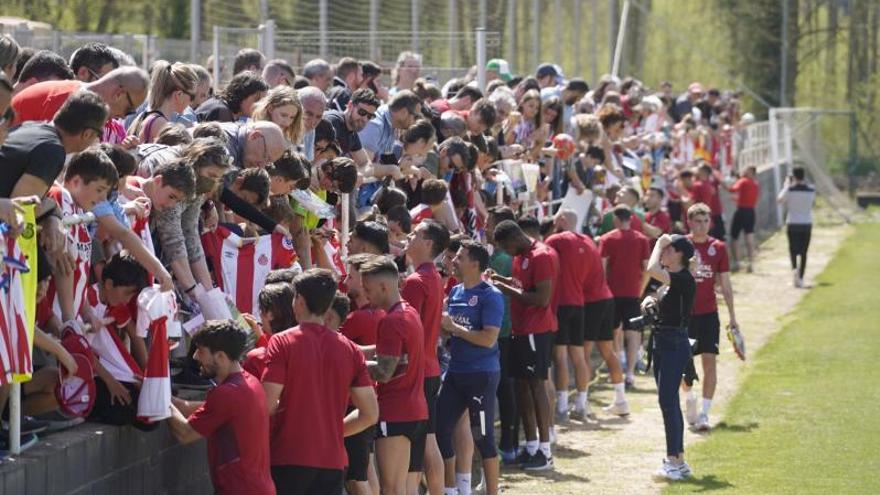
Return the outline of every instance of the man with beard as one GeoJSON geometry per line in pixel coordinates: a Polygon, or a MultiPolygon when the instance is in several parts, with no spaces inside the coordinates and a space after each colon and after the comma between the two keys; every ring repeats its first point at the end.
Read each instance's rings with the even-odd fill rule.
{"type": "Polygon", "coordinates": [[[336,141],[344,155],[352,158],[358,167],[362,168],[368,164],[369,159],[361,144],[358,133],[364,129],[369,121],[375,116],[377,109],[381,103],[372,91],[368,89],[358,89],[352,95],[345,108],[344,112],[340,110],[332,110],[325,112],[323,118],[333,125],[336,135],[336,141]]]}
{"type": "Polygon", "coordinates": [[[241,369],[239,362],[246,346],[247,332],[230,320],[214,320],[208,322],[194,337],[195,352],[193,356],[199,363],[202,376],[216,381],[219,385],[208,393],[205,402],[191,402],[173,398],[169,423],[173,436],[183,445],[206,437],[211,478],[216,494],[248,493],[258,495],[272,495],[276,493],[269,469],[269,419],[265,412],[267,408],[265,395],[259,380],[241,369]],[[250,407],[236,407],[247,403],[250,407]]]}

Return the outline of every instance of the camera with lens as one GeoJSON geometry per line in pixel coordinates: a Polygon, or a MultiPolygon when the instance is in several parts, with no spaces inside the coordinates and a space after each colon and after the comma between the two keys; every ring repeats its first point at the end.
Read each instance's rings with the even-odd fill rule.
{"type": "Polygon", "coordinates": [[[641,316],[629,319],[630,328],[634,330],[640,330],[646,327],[653,325],[657,320],[659,312],[659,308],[656,303],[646,304],[641,315],[641,316]]]}

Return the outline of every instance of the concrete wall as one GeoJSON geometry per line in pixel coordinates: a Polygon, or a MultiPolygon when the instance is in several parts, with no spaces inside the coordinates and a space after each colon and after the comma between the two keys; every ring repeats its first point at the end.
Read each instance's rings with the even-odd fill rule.
{"type": "Polygon", "coordinates": [[[206,447],[204,441],[184,446],[177,444],[163,422],[156,431],[142,432],[131,427],[120,427],[91,424],[84,424],[67,431],[46,436],[35,446],[25,451],[21,456],[5,461],[0,467],[0,495],[121,495],[207,495],[213,492],[208,471],[206,447]]]}

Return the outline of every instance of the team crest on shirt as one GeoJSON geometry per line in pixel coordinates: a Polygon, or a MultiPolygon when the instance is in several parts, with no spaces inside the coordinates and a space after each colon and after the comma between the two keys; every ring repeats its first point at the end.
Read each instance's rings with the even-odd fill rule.
{"type": "Polygon", "coordinates": [[[289,250],[293,250],[294,248],[293,242],[291,238],[286,236],[285,235],[282,239],[282,247],[285,249],[289,250]]]}
{"type": "Polygon", "coordinates": [[[265,254],[260,254],[260,255],[257,260],[258,264],[262,266],[264,266],[268,265],[269,261],[268,256],[265,254]]]}
{"type": "Polygon", "coordinates": [[[523,270],[524,270],[528,269],[529,263],[529,259],[527,258],[523,259],[523,260],[521,265],[523,270]]]}
{"type": "Polygon", "coordinates": [[[477,305],[478,303],[478,296],[476,295],[474,295],[469,299],[468,304],[469,306],[473,307],[477,305]]]}
{"type": "Polygon", "coordinates": [[[715,256],[717,251],[716,250],[714,245],[710,245],[707,251],[707,254],[710,256],[715,256]]]}

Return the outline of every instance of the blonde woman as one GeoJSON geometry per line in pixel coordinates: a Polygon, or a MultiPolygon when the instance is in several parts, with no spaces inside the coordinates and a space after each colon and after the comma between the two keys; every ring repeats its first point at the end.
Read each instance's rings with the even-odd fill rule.
{"type": "Polygon", "coordinates": [[[537,90],[527,90],[523,96],[518,107],[519,121],[515,128],[515,142],[523,146],[527,151],[531,158],[537,160],[540,156],[544,144],[550,135],[550,128],[548,123],[542,123],[542,106],[540,94],[537,90]]]}
{"type": "Polygon", "coordinates": [[[285,136],[291,144],[299,144],[303,135],[303,108],[296,91],[292,87],[282,85],[269,90],[268,94],[254,105],[252,117],[256,121],[271,121],[281,127],[285,136]]]}
{"type": "Polygon", "coordinates": [[[142,144],[154,142],[163,128],[168,125],[170,118],[175,114],[182,114],[189,105],[195,100],[199,77],[190,65],[177,62],[173,64],[163,60],[156,62],[153,68],[147,110],[133,121],[128,130],[128,134],[137,136],[142,144]]]}

